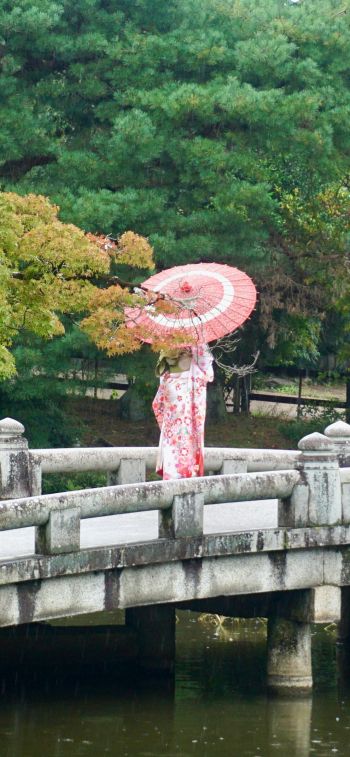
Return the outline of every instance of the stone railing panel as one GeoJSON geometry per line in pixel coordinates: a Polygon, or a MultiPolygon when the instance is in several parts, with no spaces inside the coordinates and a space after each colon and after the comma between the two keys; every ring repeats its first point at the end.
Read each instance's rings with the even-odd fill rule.
{"type": "Polygon", "coordinates": [[[159,538],[195,538],[203,536],[204,495],[201,493],[188,492],[183,494],[174,496],[171,508],[159,511],[159,538]]]}
{"type": "Polygon", "coordinates": [[[204,498],[204,504],[215,504],[241,501],[271,499],[285,499],[291,496],[294,487],[300,480],[300,473],[294,470],[226,475],[219,476],[143,483],[98,488],[0,501],[0,530],[5,530],[33,526],[43,526],[48,522],[51,512],[79,507],[81,518],[87,518],[126,513],[139,512],[150,510],[165,510],[171,508],[175,495],[202,494],[204,498]]]}
{"type": "Polygon", "coordinates": [[[80,549],[80,508],[68,508],[64,510],[54,510],[50,512],[47,524],[36,528],[35,548],[36,554],[58,554],[74,552],[80,549]]]}
{"type": "Polygon", "coordinates": [[[341,468],[340,471],[341,491],[342,509],[342,521],[346,524],[350,523],[350,468],[341,468]]]}

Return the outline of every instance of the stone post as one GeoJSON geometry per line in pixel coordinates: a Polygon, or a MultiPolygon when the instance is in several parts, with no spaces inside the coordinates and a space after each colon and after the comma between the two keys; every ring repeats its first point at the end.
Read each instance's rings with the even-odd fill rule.
{"type": "MultiPolygon", "coordinates": [[[[325,428],[325,434],[333,443],[336,454],[337,454],[340,467],[350,467],[350,425],[342,421],[338,421],[325,428]]],[[[350,524],[350,483],[343,480],[341,484],[342,506],[342,522],[346,524],[350,524]]]]}
{"type": "Polygon", "coordinates": [[[324,435],[316,432],[302,438],[297,447],[303,452],[297,464],[297,466],[301,473],[301,481],[295,487],[289,500],[284,500],[279,503],[279,526],[294,527],[294,528],[325,525],[336,525],[342,522],[341,487],[338,457],[332,441],[324,435]]]}
{"type": "Polygon", "coordinates": [[[285,696],[295,696],[304,695],[310,692],[312,687],[311,634],[310,615],[311,599],[309,590],[287,592],[282,596],[277,595],[271,609],[268,621],[268,647],[267,680],[269,691],[285,696]]]}
{"type": "MultiPolygon", "coordinates": [[[[350,674],[350,586],[342,586],[340,590],[341,594],[341,598],[340,621],[338,627],[338,666],[341,679],[348,681],[350,674]]],[[[326,427],[324,432],[333,444],[341,467],[350,467],[350,424],[340,420],[326,427]]],[[[341,482],[342,508],[342,520],[344,524],[350,524],[350,483],[341,482]]]]}
{"type": "Polygon", "coordinates": [[[151,672],[159,672],[170,673],[174,670],[175,654],[175,605],[163,604],[165,605],[152,605],[126,609],[125,616],[126,625],[136,633],[138,644],[138,663],[141,669],[151,672]]]}
{"type": "Polygon", "coordinates": [[[0,499],[10,499],[36,495],[41,493],[41,475],[40,462],[34,461],[28,449],[28,443],[26,439],[23,435],[25,429],[23,425],[14,419],[6,418],[0,421],[0,499]]]}
{"type": "Polygon", "coordinates": [[[324,434],[333,444],[338,457],[340,467],[350,467],[350,424],[348,424],[340,420],[326,427],[324,434]]]}

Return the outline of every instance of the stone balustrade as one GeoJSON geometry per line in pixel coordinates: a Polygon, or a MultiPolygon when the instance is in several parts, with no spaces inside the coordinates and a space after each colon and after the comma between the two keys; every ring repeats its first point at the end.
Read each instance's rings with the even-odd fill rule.
{"type": "MultiPolygon", "coordinates": [[[[145,481],[147,471],[154,471],[156,463],[157,447],[94,447],[88,448],[78,447],[59,449],[41,449],[29,450],[27,440],[23,437],[24,429],[22,424],[10,418],[6,418],[0,421],[0,452],[1,462],[0,499],[7,499],[24,496],[41,494],[42,475],[51,473],[108,472],[108,484],[124,484],[145,481]]],[[[273,470],[286,470],[295,466],[300,456],[298,451],[291,450],[228,448],[206,448],[204,459],[206,474],[219,474],[273,470]]]]}
{"type": "Polygon", "coordinates": [[[8,418],[0,421],[0,462],[2,493],[2,503],[0,507],[0,530],[12,529],[33,526],[37,528],[36,550],[40,553],[60,553],[80,549],[80,519],[153,510],[159,510],[159,533],[161,537],[197,536],[203,533],[203,505],[269,499],[279,499],[278,527],[295,528],[345,524],[350,523],[350,468],[339,468],[340,464],[348,461],[350,442],[350,426],[340,421],[327,427],[325,434],[314,433],[299,441],[299,451],[220,449],[206,449],[206,464],[215,474],[203,478],[153,482],[145,482],[146,472],[155,462],[156,448],[78,448],[29,451],[22,424],[8,418]],[[41,496],[41,472],[104,470],[109,472],[109,486],[93,489],[41,496]],[[284,463],[288,469],[280,469],[284,463]]]}
{"type": "MultiPolygon", "coordinates": [[[[166,517],[176,521],[180,507],[183,511],[182,522],[182,535],[192,536],[192,510],[186,506],[192,497],[201,498],[203,504],[218,504],[222,503],[274,498],[288,501],[292,494],[294,487],[300,479],[300,473],[294,470],[239,474],[229,474],[202,478],[128,484],[6,500],[0,502],[0,531],[33,526],[42,527],[48,524],[51,548],[59,552],[72,550],[72,532],[77,532],[74,539],[75,549],[79,549],[79,539],[78,535],[80,519],[153,510],[165,511],[166,517]],[[57,537],[52,536],[57,530],[57,537]]],[[[43,551],[43,544],[41,540],[39,550],[43,551]]]]}

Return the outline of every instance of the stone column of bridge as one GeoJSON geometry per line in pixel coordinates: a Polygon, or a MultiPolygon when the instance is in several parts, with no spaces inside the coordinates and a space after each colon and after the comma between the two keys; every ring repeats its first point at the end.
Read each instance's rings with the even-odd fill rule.
{"type": "MultiPolygon", "coordinates": [[[[341,607],[340,620],[338,628],[338,665],[340,676],[348,681],[350,676],[350,586],[343,586],[341,589],[341,607]]],[[[350,425],[342,421],[338,421],[328,426],[325,430],[325,434],[333,443],[338,456],[341,467],[350,467],[350,425]]],[[[350,522],[350,483],[342,483],[342,516],[344,524],[350,522]]]]}
{"type": "Polygon", "coordinates": [[[152,605],[126,609],[125,614],[126,626],[136,633],[138,652],[137,657],[139,666],[143,671],[166,672],[174,671],[175,657],[175,605],[163,604],[161,605],[152,605]]]}
{"type": "MultiPolygon", "coordinates": [[[[268,666],[267,671],[269,688],[276,693],[291,695],[308,693],[312,687],[311,644],[311,629],[310,622],[313,618],[313,590],[292,591],[271,597],[268,622],[268,666]]],[[[342,520],[341,487],[338,456],[331,439],[322,434],[314,433],[303,438],[298,445],[302,453],[298,466],[302,474],[300,484],[295,485],[290,501],[280,503],[279,512],[279,525],[297,528],[340,524],[342,520]]]]}
{"type": "Polygon", "coordinates": [[[267,672],[269,689],[277,694],[291,695],[302,694],[310,692],[312,688],[311,627],[309,620],[309,614],[311,594],[309,590],[297,592],[287,592],[281,597],[274,598],[271,603],[273,608],[268,620],[268,659],[267,672]]]}
{"type": "MultiPolygon", "coordinates": [[[[162,672],[170,673],[174,670],[175,656],[175,606],[168,604],[162,605],[151,605],[129,608],[125,609],[125,626],[136,636],[137,648],[137,661],[140,668],[145,671],[162,672]]],[[[139,483],[146,480],[146,468],[144,459],[126,458],[120,460],[118,471],[108,474],[108,485],[139,483]]]]}

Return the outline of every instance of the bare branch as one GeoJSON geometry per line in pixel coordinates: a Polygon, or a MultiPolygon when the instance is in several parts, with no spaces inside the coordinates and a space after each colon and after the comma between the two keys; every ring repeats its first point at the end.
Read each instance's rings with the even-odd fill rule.
{"type": "Polygon", "coordinates": [[[228,335],[218,340],[212,350],[213,357],[216,364],[223,373],[227,382],[231,380],[234,375],[242,378],[247,375],[254,373],[257,369],[255,368],[260,352],[259,350],[252,356],[253,358],[252,362],[248,364],[238,365],[227,365],[223,360],[223,356],[225,355],[234,353],[240,340],[232,337],[232,335],[228,335]]]}

